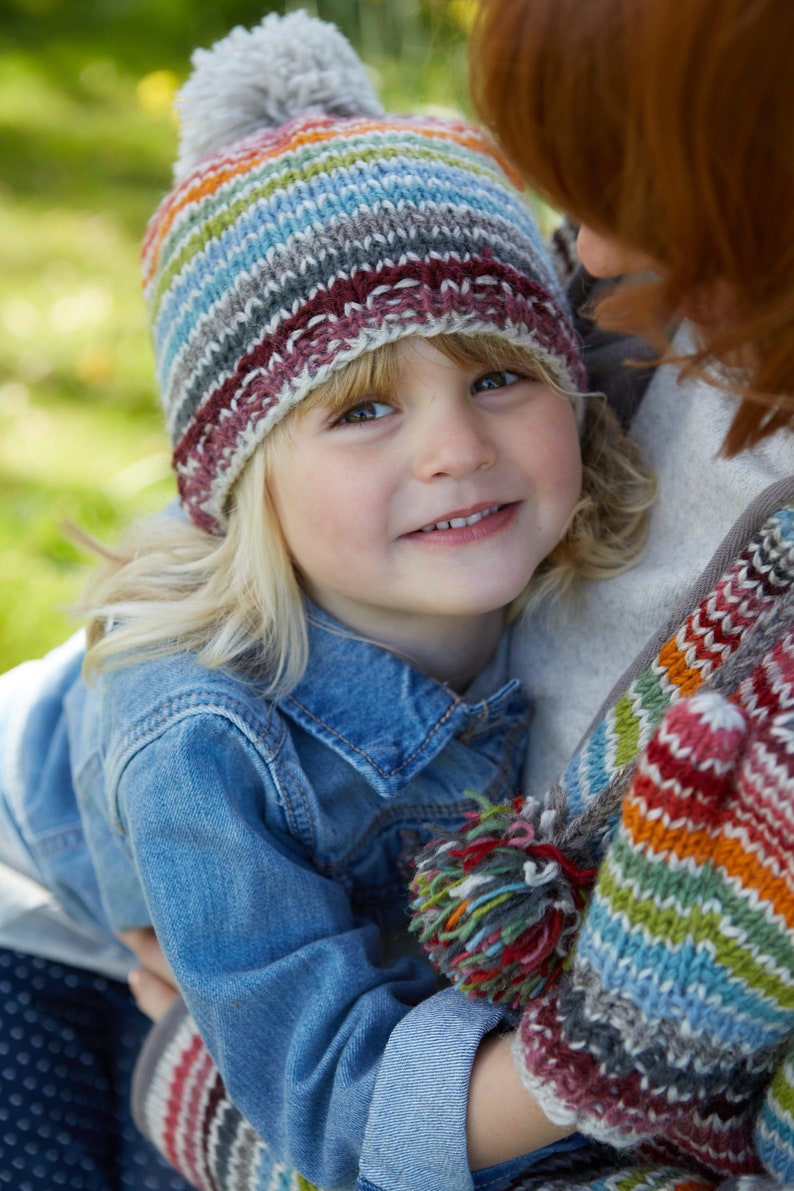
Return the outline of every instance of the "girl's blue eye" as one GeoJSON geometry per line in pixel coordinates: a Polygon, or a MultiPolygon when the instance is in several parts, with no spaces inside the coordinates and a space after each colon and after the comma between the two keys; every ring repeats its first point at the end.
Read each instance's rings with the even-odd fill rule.
{"type": "Polygon", "coordinates": [[[351,425],[375,420],[383,417],[393,412],[393,407],[379,401],[365,401],[344,412],[338,420],[338,424],[351,425]]]}
{"type": "Polygon", "coordinates": [[[476,393],[495,390],[513,385],[522,379],[519,374],[505,370],[493,370],[477,378],[472,385],[472,392],[476,393]]]}

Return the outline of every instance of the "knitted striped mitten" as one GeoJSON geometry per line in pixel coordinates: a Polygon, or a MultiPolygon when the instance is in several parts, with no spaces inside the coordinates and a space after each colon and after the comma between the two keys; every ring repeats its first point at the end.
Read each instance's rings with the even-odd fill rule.
{"type": "Polygon", "coordinates": [[[768,715],[756,707],[748,713],[722,696],[706,692],[673,705],[640,760],[567,972],[557,985],[527,1006],[517,1035],[516,1057],[525,1082],[551,1119],[623,1148],[661,1134],[710,1169],[736,1175],[761,1169],[750,1141],[749,1122],[794,1030],[794,715],[787,707],[768,715]]]}

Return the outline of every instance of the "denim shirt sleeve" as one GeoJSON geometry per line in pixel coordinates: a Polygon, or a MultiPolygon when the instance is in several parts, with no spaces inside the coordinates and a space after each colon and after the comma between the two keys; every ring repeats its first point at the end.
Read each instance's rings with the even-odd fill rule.
{"type": "Polygon", "coordinates": [[[321,1187],[353,1187],[366,1137],[370,1153],[394,1141],[400,1154],[406,1137],[418,1154],[455,1153],[455,1177],[393,1186],[465,1188],[471,1184],[465,1161],[465,1102],[471,1058],[482,1035],[499,1020],[499,1011],[455,996],[434,1010],[416,1012],[437,987],[434,973],[412,956],[382,965],[378,929],[354,915],[342,887],[313,868],[287,815],[283,766],[268,766],[261,743],[216,712],[183,717],[128,758],[117,778],[115,804],[146,893],[152,921],[191,1011],[235,1103],[279,1157],[321,1187]],[[429,1107],[442,1096],[450,1104],[443,1117],[429,1107]],[[430,1068],[426,1060],[444,1038],[447,1042],[430,1068]]]}
{"type": "Polygon", "coordinates": [[[489,1002],[467,1000],[458,992],[448,988],[425,1001],[404,1017],[391,1034],[380,1065],[362,1150],[358,1191],[469,1191],[475,1185],[467,1163],[465,1124],[469,1077],[479,1041],[502,1021],[505,1013],[489,1002]]]}
{"type": "Polygon", "coordinates": [[[392,1032],[380,1065],[364,1140],[357,1191],[503,1191],[522,1173],[554,1153],[578,1148],[585,1140],[578,1134],[513,1160],[472,1173],[467,1163],[465,1126],[469,1078],[476,1048],[487,1033],[507,1026],[504,1010],[485,1000],[471,1001],[452,988],[439,992],[412,1010],[392,1032]]]}

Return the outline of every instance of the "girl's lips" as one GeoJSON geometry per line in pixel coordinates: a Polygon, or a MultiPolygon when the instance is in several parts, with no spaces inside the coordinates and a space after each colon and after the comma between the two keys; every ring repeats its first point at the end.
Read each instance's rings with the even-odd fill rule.
{"type": "Polygon", "coordinates": [[[437,522],[405,535],[407,539],[434,545],[454,544],[459,545],[482,540],[502,530],[512,521],[518,508],[518,501],[503,505],[497,504],[482,509],[465,517],[452,517],[448,520],[437,522]]]}
{"type": "Polygon", "coordinates": [[[498,511],[503,506],[496,504],[466,516],[459,516],[451,515],[448,519],[439,521],[423,527],[421,532],[426,533],[449,529],[461,529],[474,524],[498,511]]]}

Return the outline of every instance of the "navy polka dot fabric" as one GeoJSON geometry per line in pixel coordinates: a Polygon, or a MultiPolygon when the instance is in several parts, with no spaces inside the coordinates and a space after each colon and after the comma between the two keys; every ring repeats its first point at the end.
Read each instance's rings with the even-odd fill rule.
{"type": "Polygon", "coordinates": [[[0,1188],[15,1191],[187,1191],[191,1186],[164,1161],[134,1127],[129,1106],[131,1076],[134,1063],[150,1023],[137,1009],[126,986],[84,971],[10,951],[0,950],[0,1188]]]}

